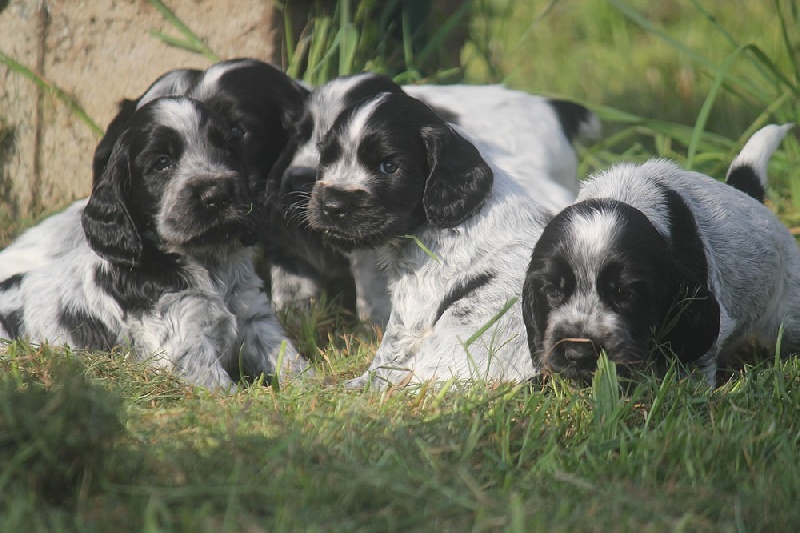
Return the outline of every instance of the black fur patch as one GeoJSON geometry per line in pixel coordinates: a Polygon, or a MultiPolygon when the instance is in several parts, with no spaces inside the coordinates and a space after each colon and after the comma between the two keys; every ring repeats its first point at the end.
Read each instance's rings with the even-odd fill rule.
{"type": "Polygon", "coordinates": [[[667,201],[671,233],[670,238],[676,260],[688,269],[693,279],[705,285],[708,280],[708,266],[705,253],[705,248],[699,233],[695,218],[691,210],[683,199],[675,190],[663,187],[663,193],[667,201]]]}
{"type": "Polygon", "coordinates": [[[176,292],[188,289],[189,283],[180,273],[178,268],[153,270],[114,268],[107,270],[98,266],[95,271],[95,282],[99,288],[114,298],[127,313],[136,315],[153,308],[160,297],[168,292],[176,292]]]}
{"type": "Polygon", "coordinates": [[[70,331],[71,338],[73,346],[94,350],[109,349],[116,343],[116,338],[108,327],[98,318],[82,310],[63,308],[60,313],[58,319],[61,326],[70,331]]]}
{"type": "Polygon", "coordinates": [[[765,191],[754,168],[747,164],[744,164],[732,169],[726,180],[727,184],[745,193],[763,203],[765,198],[765,191]]]}
{"type": "Polygon", "coordinates": [[[19,287],[26,273],[19,273],[11,276],[1,281],[0,282],[0,292],[5,292],[13,288],[19,287]]]}
{"type": "MultiPolygon", "coordinates": [[[[456,113],[440,106],[436,106],[429,104],[425,102],[437,115],[445,121],[449,123],[459,125],[459,115],[456,113]]],[[[426,101],[422,98],[418,98],[423,102],[426,101]]]]}
{"type": "Polygon", "coordinates": [[[364,77],[346,93],[344,104],[344,108],[348,108],[357,104],[363,100],[370,99],[383,92],[399,93],[403,92],[401,87],[387,77],[379,74],[371,74],[364,77]]]}
{"type": "Polygon", "coordinates": [[[571,142],[578,136],[581,126],[586,123],[591,112],[585,106],[570,101],[558,99],[550,99],[549,102],[553,108],[558,118],[563,131],[568,140],[571,142]]]}
{"type": "Polygon", "coordinates": [[[484,272],[451,289],[440,304],[437,310],[434,323],[438,322],[442,315],[457,302],[465,298],[470,294],[479,288],[487,284],[495,278],[495,272],[484,272]]]}
{"type": "Polygon", "coordinates": [[[0,325],[8,334],[10,339],[15,339],[21,337],[23,322],[22,310],[16,310],[5,314],[0,314],[0,325]]]}

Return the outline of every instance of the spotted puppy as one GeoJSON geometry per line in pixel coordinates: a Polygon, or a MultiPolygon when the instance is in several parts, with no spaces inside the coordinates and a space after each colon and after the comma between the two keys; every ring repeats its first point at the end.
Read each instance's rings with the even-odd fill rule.
{"type": "Polygon", "coordinates": [[[91,196],[22,235],[14,246],[24,248],[30,241],[69,242],[69,248],[35,268],[14,274],[0,282],[0,337],[25,338],[38,342],[64,343],[77,348],[104,349],[128,343],[138,357],[172,371],[192,383],[213,388],[228,388],[241,377],[275,373],[282,353],[286,370],[300,372],[307,366],[283,332],[253,270],[251,252],[239,240],[253,231],[252,196],[242,165],[242,132],[197,101],[184,98],[160,98],[145,104],[130,117],[112,145],[102,173],[96,177],[91,196]]]}
{"type": "Polygon", "coordinates": [[[345,256],[324,247],[321,236],[308,231],[306,225],[308,196],[316,179],[319,160],[318,144],[342,111],[382,92],[406,93],[429,104],[443,119],[456,124],[474,140],[532,196],[542,205],[558,211],[573,201],[578,187],[576,154],[571,142],[577,138],[594,138],[599,132],[599,121],[589,110],[579,104],[527,94],[497,85],[485,86],[454,85],[448,86],[424,85],[400,87],[385,76],[369,72],[335,79],[313,90],[307,100],[304,113],[295,124],[286,157],[277,166],[280,187],[278,197],[288,212],[288,218],[297,231],[291,245],[284,248],[294,253],[293,276],[275,268],[273,276],[285,280],[286,294],[275,294],[277,301],[285,302],[314,296],[323,288],[329,293],[338,293],[337,288],[355,285],[357,300],[353,302],[362,316],[384,325],[390,311],[385,276],[376,266],[374,250],[358,250],[345,256]]]}
{"type": "Polygon", "coordinates": [[[525,379],[536,373],[527,352],[520,305],[514,296],[520,294],[528,257],[527,244],[536,240],[550,216],[548,211],[525,194],[504,170],[494,165],[468,140],[423,103],[403,93],[384,93],[365,100],[343,111],[320,143],[319,179],[314,184],[308,206],[310,228],[323,234],[328,243],[344,251],[374,247],[388,275],[392,309],[384,337],[366,374],[348,383],[352,386],[393,384],[451,379],[525,379]]]}
{"type": "MultiPolygon", "coordinates": [[[[750,342],[773,350],[781,324],[785,327],[781,348],[784,354],[800,351],[800,252],[791,234],[758,199],[729,185],[663,160],[652,160],[642,165],[620,164],[586,181],[575,204],[562,211],[549,223],[534,248],[523,290],[523,312],[534,367],[581,381],[589,380],[595,368],[598,354],[603,351],[625,371],[640,370],[651,364],[662,364],[675,355],[681,362],[697,364],[710,385],[715,383],[717,361],[750,342]]],[[[749,173],[765,184],[766,161],[787,129],[773,128],[757,133],[731,168],[729,175],[744,174],[743,164],[752,163],[749,173]]]]}
{"type": "MultiPolygon", "coordinates": [[[[165,73],[149,86],[143,94],[135,99],[122,99],[117,113],[108,126],[95,151],[93,162],[93,174],[95,182],[103,176],[113,147],[136,110],[157,98],[169,96],[186,96],[201,101],[217,113],[223,116],[241,136],[243,154],[250,187],[254,197],[262,195],[268,175],[286,145],[292,130],[290,126],[302,112],[307,91],[272,65],[253,59],[232,59],[219,62],[205,70],[187,69],[175,69],[165,73]]],[[[84,238],[79,226],[71,225],[75,230],[74,234],[64,236],[64,230],[49,227],[60,223],[57,218],[40,225],[31,238],[16,242],[0,253],[0,279],[38,267],[73,249],[76,241],[84,238]]],[[[262,228],[248,239],[255,242],[257,233],[263,245],[271,250],[281,250],[291,237],[281,237],[284,226],[282,212],[272,216],[268,213],[261,213],[262,228]]]]}

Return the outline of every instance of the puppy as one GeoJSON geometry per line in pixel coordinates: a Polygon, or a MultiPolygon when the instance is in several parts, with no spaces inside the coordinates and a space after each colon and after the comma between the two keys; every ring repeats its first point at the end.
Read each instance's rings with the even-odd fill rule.
{"type": "Polygon", "coordinates": [[[176,373],[194,385],[228,388],[241,377],[275,373],[282,352],[285,371],[300,372],[307,366],[282,330],[254,272],[250,250],[240,243],[240,239],[253,233],[252,194],[242,165],[242,132],[197,101],[185,98],[160,98],[141,106],[120,130],[101,173],[96,176],[91,196],[25,233],[13,246],[21,249],[38,240],[70,243],[38,267],[14,274],[0,282],[0,335],[6,338],[26,338],[36,342],[46,341],[95,350],[128,343],[137,356],[176,373]]]}
{"type": "MultiPolygon", "coordinates": [[[[96,149],[93,161],[93,179],[95,183],[104,175],[112,149],[136,110],[154,99],[167,96],[185,96],[200,100],[231,123],[242,139],[242,149],[251,189],[256,206],[264,203],[256,198],[262,196],[268,174],[282,152],[291,134],[291,126],[302,112],[307,91],[274,66],[252,59],[234,59],[220,62],[204,70],[176,69],[163,74],[140,96],[134,100],[126,99],[121,102],[116,116],[112,119],[96,149]]],[[[0,254],[0,279],[41,266],[74,248],[76,242],[83,238],[81,227],[72,225],[76,233],[66,236],[63,229],[47,227],[60,223],[54,219],[42,224],[35,232],[36,236],[12,244],[0,254]],[[48,236],[57,236],[54,243],[48,236]]],[[[284,225],[281,212],[272,216],[268,213],[262,213],[263,227],[245,240],[254,241],[257,233],[261,242],[271,249],[282,249],[290,238],[280,235],[284,225]]]]}
{"type": "Polygon", "coordinates": [[[426,85],[401,87],[384,76],[370,72],[335,79],[313,90],[307,101],[304,114],[297,123],[285,158],[275,167],[280,173],[279,197],[291,222],[296,222],[297,232],[294,242],[305,242],[309,245],[287,247],[296,252],[291,274],[281,269],[273,269],[273,278],[285,280],[277,286],[287,288],[286,294],[274,293],[276,301],[282,302],[313,297],[323,290],[336,293],[339,286],[355,286],[357,294],[356,306],[361,316],[384,325],[390,311],[385,276],[376,266],[375,251],[361,250],[348,254],[347,259],[341,254],[323,247],[321,238],[308,231],[305,224],[308,195],[315,181],[319,159],[318,143],[342,111],[367,98],[371,98],[382,92],[407,93],[427,103],[445,120],[456,123],[492,156],[494,163],[504,168],[541,204],[557,211],[573,201],[577,188],[577,160],[571,141],[578,137],[593,138],[599,133],[599,123],[596,117],[584,107],[574,103],[535,96],[497,86],[444,86],[426,85]]]}
{"type": "Polygon", "coordinates": [[[536,374],[527,351],[520,304],[515,298],[521,291],[528,258],[526,243],[535,242],[551,214],[527,195],[502,168],[492,165],[472,143],[421,102],[401,92],[385,92],[354,105],[341,113],[320,143],[320,170],[308,203],[308,222],[311,229],[322,233],[328,244],[345,251],[374,247],[388,276],[391,299],[391,315],[376,357],[364,375],[348,383],[353,387],[368,384],[379,387],[400,383],[455,379],[524,379],[536,374]]]}
{"type": "MultiPolygon", "coordinates": [[[[773,350],[781,323],[785,328],[781,346],[783,355],[800,350],[800,252],[790,233],[760,201],[733,187],[663,160],[652,160],[642,165],[620,164],[584,182],[576,204],[565,209],[548,224],[533,251],[523,290],[523,313],[534,367],[581,381],[590,380],[599,353],[604,350],[623,372],[638,370],[652,364],[663,365],[670,356],[698,366],[710,385],[714,386],[717,360],[752,342],[773,350]]],[[[749,160],[748,154],[758,153],[764,163],[786,130],[778,128],[757,133],[729,174],[741,173],[740,163],[749,160]]],[[[766,164],[751,166],[763,184],[766,164]]]]}

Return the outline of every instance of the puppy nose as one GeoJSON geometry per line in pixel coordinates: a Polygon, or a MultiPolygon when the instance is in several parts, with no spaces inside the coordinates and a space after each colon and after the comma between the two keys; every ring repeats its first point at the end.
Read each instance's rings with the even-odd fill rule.
{"type": "Polygon", "coordinates": [[[209,208],[221,208],[229,204],[232,199],[232,185],[229,180],[215,180],[210,182],[205,183],[198,186],[198,196],[203,206],[209,208]]]}
{"type": "Polygon", "coordinates": [[[352,203],[349,200],[349,193],[332,187],[323,187],[320,192],[320,207],[324,215],[332,219],[341,219],[350,212],[352,203]]]}
{"type": "Polygon", "coordinates": [[[322,205],[322,209],[325,215],[331,218],[343,218],[349,210],[349,206],[347,202],[342,199],[335,198],[324,201],[322,205]]]}
{"type": "Polygon", "coordinates": [[[316,180],[317,173],[315,168],[309,167],[291,167],[286,172],[283,179],[284,185],[285,192],[310,192],[316,180]]]}
{"type": "Polygon", "coordinates": [[[564,358],[580,367],[587,368],[592,367],[596,364],[596,360],[598,355],[598,348],[596,344],[591,341],[582,339],[579,341],[565,341],[563,348],[564,358]]]}

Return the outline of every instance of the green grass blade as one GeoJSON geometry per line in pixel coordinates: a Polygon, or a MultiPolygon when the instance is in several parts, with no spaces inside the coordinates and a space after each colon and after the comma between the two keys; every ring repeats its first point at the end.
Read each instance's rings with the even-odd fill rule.
{"type": "Polygon", "coordinates": [[[54,84],[46,80],[34,72],[30,69],[4,53],[0,51],[0,63],[4,64],[10,71],[18,74],[32,81],[38,86],[55,97],[68,107],[71,112],[83,122],[88,125],[95,134],[102,135],[104,132],[73,97],[54,84]]]}
{"type": "Polygon", "coordinates": [[[738,48],[724,60],[717,73],[713,83],[698,114],[688,147],[688,152],[686,165],[687,169],[692,169],[697,150],[705,128],[711,109],[724,80],[734,62],[744,50],[748,49],[750,45],[743,45],[738,48]]]}
{"type": "Polygon", "coordinates": [[[161,15],[164,19],[179,31],[184,37],[183,41],[172,38],[169,40],[164,40],[165,34],[158,32],[154,33],[156,37],[163,40],[167,45],[176,46],[169,41],[183,43],[179,47],[202,55],[213,62],[217,62],[221,59],[198,37],[160,0],[147,0],[161,15]]]}
{"type": "Polygon", "coordinates": [[[433,252],[415,235],[407,234],[402,236],[404,238],[410,239],[414,241],[417,246],[421,249],[431,258],[437,263],[441,264],[442,262],[438,256],[433,252]]]}
{"type": "Polygon", "coordinates": [[[510,298],[500,311],[496,314],[464,342],[462,343],[465,349],[475,342],[479,338],[510,310],[510,308],[519,300],[516,298],[510,298]]]}
{"type": "Polygon", "coordinates": [[[439,50],[447,38],[454,30],[459,23],[460,25],[473,5],[473,0],[467,0],[460,5],[444,22],[433,34],[419,53],[417,59],[417,65],[424,65],[432,53],[439,50]]]}

